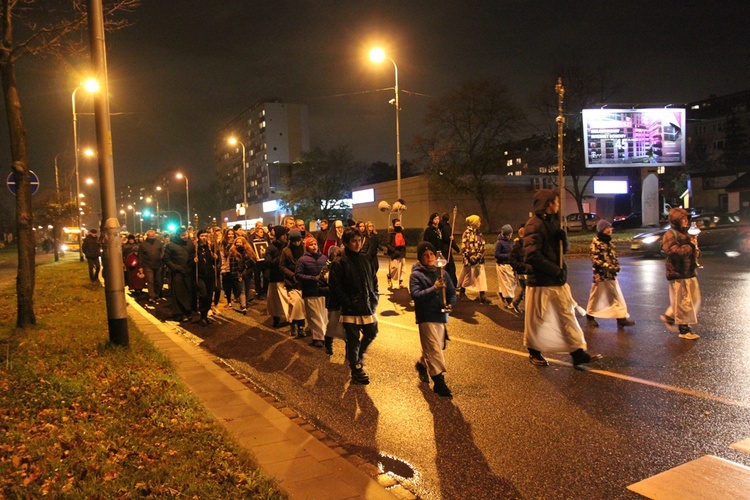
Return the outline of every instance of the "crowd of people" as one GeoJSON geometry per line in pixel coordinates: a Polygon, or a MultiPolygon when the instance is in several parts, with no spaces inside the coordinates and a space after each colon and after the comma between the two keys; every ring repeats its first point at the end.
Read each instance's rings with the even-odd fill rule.
{"type": "MultiPolygon", "coordinates": [[[[224,297],[223,307],[247,314],[249,301],[264,300],[274,328],[288,325],[291,338],[311,337],[310,345],[333,355],[334,339],[345,340],[345,355],[354,384],[368,385],[369,377],[364,365],[365,353],[378,334],[378,256],[381,249],[388,256],[387,287],[404,289],[404,263],[408,241],[399,217],[393,219],[386,238],[381,239],[372,222],[334,221],[320,220],[317,231],[308,231],[304,221],[287,216],[280,225],[266,227],[259,221],[252,230],[213,227],[195,232],[187,227],[170,237],[148,230],[143,238],[128,234],[122,244],[126,284],[137,294],[146,289],[148,305],[167,299],[163,284],[168,280],[172,311],[178,321],[189,322],[197,312],[199,325],[208,326],[224,297]]],[[[540,189],[534,197],[533,214],[514,237],[511,224],[503,225],[494,248],[500,306],[524,316],[524,343],[532,365],[548,366],[544,352],[568,352],[575,367],[602,358],[590,353],[575,311],[583,311],[572,298],[564,255],[568,250],[568,238],[559,221],[560,198],[552,190],[540,189]]],[[[417,260],[407,278],[423,353],[415,366],[420,381],[433,383],[433,390],[442,397],[453,396],[444,378],[447,371],[444,353],[448,336],[446,328],[450,311],[457,301],[468,301],[467,289],[478,293],[477,303],[488,304],[484,238],[479,215],[470,215],[458,245],[447,214],[433,213],[416,248],[417,260]],[[460,254],[463,266],[458,276],[454,253],[460,254]]],[[[660,319],[683,339],[698,339],[689,326],[696,323],[701,296],[695,272],[700,252],[695,238],[687,234],[689,217],[682,208],[670,211],[671,228],[663,242],[671,305],[660,319]]],[[[600,220],[590,246],[593,281],[585,313],[587,327],[599,327],[598,319],[616,319],[619,329],[634,325],[617,279],[620,267],[611,235],[611,223],[600,220]]],[[[98,280],[100,244],[95,229],[82,242],[92,282],[98,280]]]]}

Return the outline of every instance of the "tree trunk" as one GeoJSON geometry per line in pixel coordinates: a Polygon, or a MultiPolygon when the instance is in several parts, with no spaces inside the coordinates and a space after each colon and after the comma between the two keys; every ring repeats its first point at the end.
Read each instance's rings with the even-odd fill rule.
{"type": "Polygon", "coordinates": [[[15,175],[16,189],[16,212],[18,256],[17,299],[17,328],[26,328],[36,323],[33,305],[35,280],[35,242],[33,227],[31,189],[29,176],[27,140],[23,119],[12,57],[9,52],[5,51],[0,56],[0,74],[9,132],[12,163],[12,169],[15,175]]]}

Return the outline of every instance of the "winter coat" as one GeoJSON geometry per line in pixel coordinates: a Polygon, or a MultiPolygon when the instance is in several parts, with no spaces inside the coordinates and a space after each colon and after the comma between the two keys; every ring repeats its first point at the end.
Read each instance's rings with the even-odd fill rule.
{"type": "MultiPolygon", "coordinates": [[[[449,249],[458,252],[462,251],[458,245],[455,240],[451,240],[452,232],[452,227],[448,223],[441,220],[438,226],[439,230],[441,231],[441,235],[443,243],[443,247],[447,250],[449,249]]],[[[443,252],[447,259],[448,252],[443,252]]]]}
{"type": "Polygon", "coordinates": [[[503,234],[499,234],[495,246],[494,252],[494,256],[497,264],[509,264],[510,255],[512,251],[513,247],[511,240],[505,238],[503,234]]]}
{"type": "Polygon", "coordinates": [[[280,267],[280,259],[282,251],[285,247],[284,243],[274,240],[269,246],[265,254],[265,261],[269,271],[269,283],[277,283],[284,282],[284,274],[280,267]]]}
{"type": "Polygon", "coordinates": [[[482,234],[477,229],[472,226],[468,226],[462,236],[462,241],[461,250],[463,257],[463,266],[471,266],[479,264],[484,264],[485,260],[484,251],[485,253],[485,241],[482,234]]]}
{"type": "Polygon", "coordinates": [[[253,275],[252,274],[255,266],[255,263],[252,258],[243,251],[242,252],[235,249],[231,249],[228,253],[229,271],[230,276],[235,280],[241,278],[246,279],[253,275]]]}
{"type": "Polygon", "coordinates": [[[563,242],[563,253],[568,252],[568,242],[566,234],[560,227],[559,219],[557,214],[547,214],[544,209],[549,199],[545,199],[543,195],[554,196],[550,190],[540,189],[535,197],[534,214],[525,224],[524,242],[525,262],[531,266],[532,273],[529,277],[528,286],[561,286],[566,283],[567,273],[567,267],[565,263],[560,268],[560,242],[563,242]]]}
{"type": "Polygon", "coordinates": [[[303,245],[295,246],[290,244],[282,250],[279,262],[279,266],[284,275],[284,282],[287,289],[301,289],[301,285],[298,281],[295,275],[297,262],[304,252],[305,251],[303,245]]]}
{"type": "Polygon", "coordinates": [[[435,247],[436,251],[440,251],[443,255],[446,259],[448,255],[449,243],[447,246],[444,242],[442,236],[442,232],[439,228],[432,225],[430,225],[424,230],[423,241],[431,243],[435,247]]]}
{"type": "Polygon", "coordinates": [[[122,250],[123,262],[125,262],[129,254],[133,253],[137,254],[139,249],[139,248],[138,244],[134,243],[126,243],[122,246],[122,250]]]}
{"type": "Polygon", "coordinates": [[[295,275],[297,280],[301,285],[303,298],[325,296],[327,289],[327,284],[323,283],[320,276],[327,264],[327,258],[320,252],[313,254],[308,251],[306,251],[298,260],[296,266],[295,275]]]}
{"type": "Polygon", "coordinates": [[[685,216],[689,217],[688,213],[684,209],[674,208],[669,212],[669,221],[671,225],[670,229],[665,232],[662,241],[662,250],[666,257],[666,274],[667,280],[686,279],[692,278],[696,276],[695,271],[697,267],[697,260],[700,256],[700,251],[696,246],[692,244],[690,235],[687,232],[687,228],[680,228],[680,219],[685,216]]]}
{"type": "Polygon", "coordinates": [[[89,234],[84,239],[82,245],[82,251],[87,259],[96,259],[101,255],[102,247],[101,243],[95,235],[89,234]]]}
{"type": "Polygon", "coordinates": [[[615,279],[620,270],[620,266],[615,251],[615,245],[611,240],[611,236],[599,233],[595,236],[590,245],[590,257],[592,262],[593,276],[593,282],[598,283],[602,281],[611,280],[615,279]]]}
{"type": "MultiPolygon", "coordinates": [[[[417,262],[412,268],[409,287],[412,299],[414,300],[415,309],[416,323],[446,323],[448,319],[448,314],[442,311],[443,307],[442,300],[442,291],[433,285],[439,276],[440,269],[429,270],[417,262]]],[[[446,284],[446,302],[450,305],[456,304],[456,289],[446,270],[442,270],[444,280],[446,284]]]]}
{"type": "Polygon", "coordinates": [[[330,292],[341,307],[341,316],[369,316],[375,314],[378,302],[378,283],[369,257],[360,253],[353,252],[346,248],[339,261],[332,264],[330,275],[330,292]]]}
{"type": "Polygon", "coordinates": [[[138,248],[138,256],[141,267],[145,268],[158,269],[163,266],[163,260],[164,246],[162,240],[158,238],[147,238],[141,242],[138,248]]]}
{"type": "Polygon", "coordinates": [[[194,273],[195,244],[190,240],[183,240],[178,236],[174,236],[166,247],[164,254],[164,264],[169,268],[172,273],[191,275],[195,274],[194,273]]]}
{"type": "Polygon", "coordinates": [[[523,238],[516,238],[509,258],[509,263],[517,275],[526,275],[530,273],[530,266],[525,261],[525,256],[523,248],[523,238]]]}
{"type": "Polygon", "coordinates": [[[207,279],[214,278],[216,269],[216,258],[208,245],[203,246],[198,244],[197,251],[197,256],[198,260],[197,265],[197,272],[199,277],[207,279]]]}
{"type": "Polygon", "coordinates": [[[404,258],[406,254],[406,238],[403,230],[399,233],[393,232],[389,233],[388,241],[386,244],[387,254],[391,260],[396,260],[404,258]],[[403,238],[403,245],[396,245],[396,235],[400,233],[403,238]]]}

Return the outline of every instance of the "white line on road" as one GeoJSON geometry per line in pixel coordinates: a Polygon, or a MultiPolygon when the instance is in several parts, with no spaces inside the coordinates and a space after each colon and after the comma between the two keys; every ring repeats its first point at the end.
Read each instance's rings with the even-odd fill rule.
{"type": "MultiPolygon", "coordinates": [[[[750,408],[750,404],[732,399],[661,383],[604,370],[593,369],[589,368],[587,372],[654,387],[691,396],[715,401],[729,405],[746,408],[750,408]]],[[[464,343],[466,344],[489,349],[526,358],[529,356],[528,352],[524,352],[465,339],[450,335],[451,341],[464,343]]],[[[409,326],[385,320],[379,319],[379,323],[412,331],[418,332],[418,328],[413,326],[409,326]]],[[[549,359],[548,362],[563,366],[572,366],[571,363],[554,359],[549,359]]]]}

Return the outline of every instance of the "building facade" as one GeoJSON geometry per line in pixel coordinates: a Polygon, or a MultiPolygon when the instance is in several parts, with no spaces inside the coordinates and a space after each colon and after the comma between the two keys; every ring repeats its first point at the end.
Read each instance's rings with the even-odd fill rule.
{"type": "MultiPolygon", "coordinates": [[[[278,165],[294,162],[303,152],[310,150],[308,109],[306,105],[283,102],[277,99],[270,99],[256,102],[233,119],[218,131],[214,151],[217,180],[223,205],[227,208],[238,209],[243,202],[246,194],[248,205],[257,205],[270,200],[278,198],[279,182],[278,165]],[[245,184],[243,188],[243,144],[245,161],[245,184]],[[227,142],[232,137],[239,141],[233,145],[227,142]]],[[[254,217],[248,212],[246,218],[254,217]]]]}

